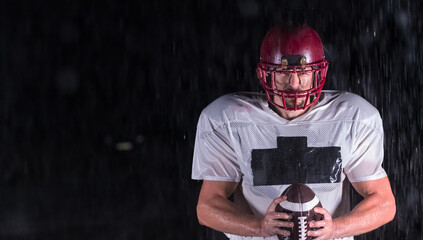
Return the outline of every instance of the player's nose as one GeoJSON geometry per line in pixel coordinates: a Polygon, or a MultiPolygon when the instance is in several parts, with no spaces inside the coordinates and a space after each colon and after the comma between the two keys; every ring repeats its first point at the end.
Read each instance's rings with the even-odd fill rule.
{"type": "Polygon", "coordinates": [[[294,74],[290,74],[289,79],[289,86],[294,89],[298,89],[296,88],[300,87],[301,83],[301,79],[299,78],[297,74],[293,73],[294,74]]]}

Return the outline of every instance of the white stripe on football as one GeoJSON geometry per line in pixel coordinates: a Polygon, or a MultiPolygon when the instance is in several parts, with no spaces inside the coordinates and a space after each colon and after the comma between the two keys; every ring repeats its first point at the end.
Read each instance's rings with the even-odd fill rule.
{"type": "Polygon", "coordinates": [[[312,210],[319,202],[319,200],[316,195],[315,195],[313,199],[312,200],[305,203],[297,203],[286,201],[280,203],[280,206],[287,210],[295,212],[303,212],[312,210]]]}

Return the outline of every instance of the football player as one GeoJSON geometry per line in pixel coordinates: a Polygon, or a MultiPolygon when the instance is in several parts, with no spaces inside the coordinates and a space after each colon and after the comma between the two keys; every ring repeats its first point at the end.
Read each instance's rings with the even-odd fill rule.
{"type": "Polygon", "coordinates": [[[392,220],[396,211],[395,201],[386,172],[382,167],[383,155],[383,132],[382,121],[377,109],[359,96],[348,92],[322,90],[329,65],[325,58],[321,40],[315,30],[306,25],[278,25],[268,31],[262,42],[257,70],[257,75],[265,93],[244,92],[225,95],[217,99],[203,110],[198,121],[192,172],[192,179],[203,180],[197,207],[198,221],[202,224],[225,233],[231,239],[276,239],[280,236],[289,236],[293,225],[288,214],[276,211],[277,206],[286,199],[281,193],[292,183],[304,183],[313,190],[321,201],[322,208],[316,207],[314,211],[323,215],[323,220],[309,223],[308,237],[319,239],[353,239],[353,236],[373,230],[392,220]],[[348,181],[364,199],[351,210],[350,205],[348,181]]]}

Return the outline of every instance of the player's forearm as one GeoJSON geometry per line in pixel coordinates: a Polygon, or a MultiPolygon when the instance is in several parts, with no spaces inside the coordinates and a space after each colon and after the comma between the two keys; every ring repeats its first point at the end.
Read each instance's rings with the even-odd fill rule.
{"type": "Polygon", "coordinates": [[[243,212],[234,204],[229,200],[217,195],[216,196],[203,202],[199,202],[197,206],[197,213],[198,219],[201,224],[222,232],[229,233],[237,235],[246,236],[260,236],[260,221],[257,217],[243,212]]]}
{"type": "Polygon", "coordinates": [[[344,237],[357,235],[365,233],[373,230],[387,223],[393,219],[396,211],[395,200],[393,196],[389,196],[387,197],[376,193],[371,195],[370,195],[364,199],[348,214],[344,216],[334,219],[333,222],[335,226],[336,232],[336,238],[340,238],[344,237]]]}

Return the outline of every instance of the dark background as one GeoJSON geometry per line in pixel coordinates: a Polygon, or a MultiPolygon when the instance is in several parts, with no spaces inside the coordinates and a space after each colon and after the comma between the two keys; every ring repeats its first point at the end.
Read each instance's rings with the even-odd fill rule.
{"type": "Polygon", "coordinates": [[[0,1],[0,239],[221,239],[222,234],[198,225],[195,214],[195,206],[201,182],[190,180],[191,166],[196,123],[201,110],[218,96],[234,91],[259,89],[255,73],[261,40],[268,29],[276,23],[302,21],[314,27],[321,36],[330,66],[325,88],[351,91],[362,96],[378,108],[384,121],[385,135],[385,168],[390,178],[397,203],[397,215],[391,223],[357,239],[419,239],[423,233],[422,210],[422,87],[422,4],[417,1],[263,1],[256,0],[209,1],[104,1],[94,2],[86,1],[0,1]]]}

